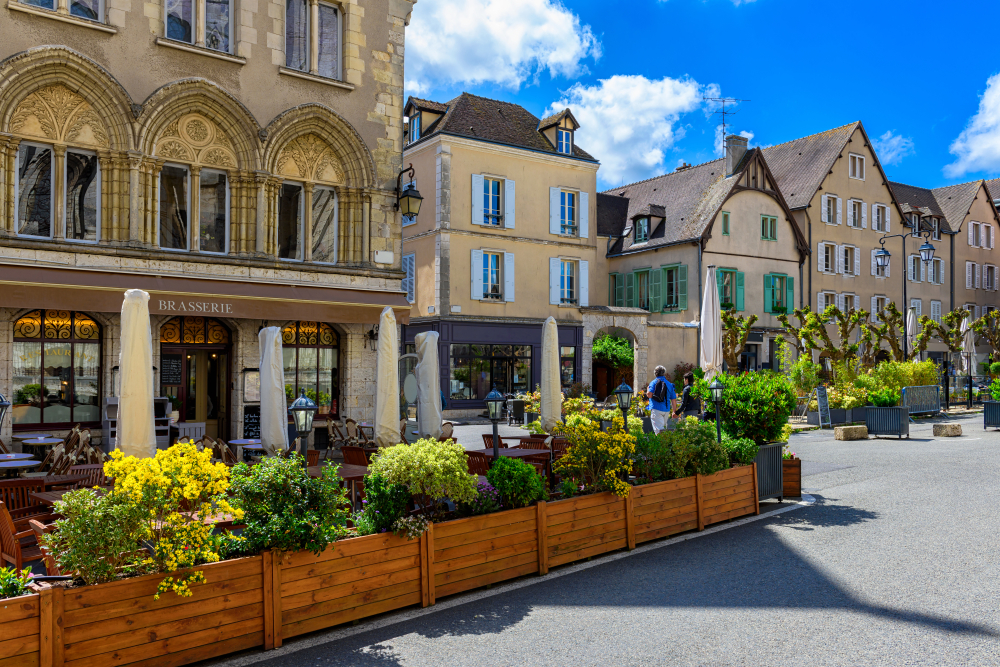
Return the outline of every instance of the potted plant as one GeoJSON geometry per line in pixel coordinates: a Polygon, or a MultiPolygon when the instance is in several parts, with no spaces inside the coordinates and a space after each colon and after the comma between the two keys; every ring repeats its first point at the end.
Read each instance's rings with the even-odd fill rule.
{"type": "Polygon", "coordinates": [[[866,425],[869,435],[881,435],[896,436],[901,438],[905,435],[909,439],[909,412],[907,407],[899,405],[900,393],[892,387],[884,387],[870,393],[869,397],[873,405],[866,410],[866,425]]]}
{"type": "Polygon", "coordinates": [[[993,400],[983,400],[984,412],[984,430],[990,428],[1000,428],[1000,379],[996,379],[989,385],[989,391],[990,395],[993,400]]]}
{"type": "Polygon", "coordinates": [[[796,453],[791,451],[786,444],[783,450],[783,454],[782,466],[783,472],[783,497],[801,497],[801,460],[797,457],[796,453]]]}

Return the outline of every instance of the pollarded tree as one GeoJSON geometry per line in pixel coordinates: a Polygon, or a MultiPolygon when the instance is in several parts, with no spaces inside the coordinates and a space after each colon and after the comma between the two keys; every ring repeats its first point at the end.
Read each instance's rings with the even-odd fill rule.
{"type": "Polygon", "coordinates": [[[958,309],[948,313],[942,317],[942,322],[938,323],[934,323],[935,334],[940,341],[946,345],[951,353],[957,353],[962,352],[964,339],[964,335],[961,329],[961,324],[970,314],[968,310],[962,309],[958,309]]]}
{"type": "Polygon", "coordinates": [[[971,324],[972,328],[979,337],[989,343],[992,349],[992,356],[995,361],[1000,359],[1000,311],[995,310],[985,313],[971,324]]]}
{"type": "Polygon", "coordinates": [[[800,342],[799,349],[805,351],[819,350],[823,356],[829,357],[832,362],[839,362],[858,356],[858,344],[850,342],[855,330],[867,320],[868,311],[851,309],[847,314],[832,304],[821,313],[811,313],[808,308],[796,309],[793,313],[801,323],[798,328],[792,326],[785,314],[777,317],[788,333],[800,342]],[[835,344],[827,327],[834,325],[839,341],[835,344]]]}
{"type": "Polygon", "coordinates": [[[739,356],[744,349],[753,324],[758,320],[757,315],[752,314],[748,317],[742,316],[735,316],[733,310],[721,311],[721,320],[724,327],[723,338],[723,356],[728,368],[728,373],[734,375],[739,373],[739,356]]]}

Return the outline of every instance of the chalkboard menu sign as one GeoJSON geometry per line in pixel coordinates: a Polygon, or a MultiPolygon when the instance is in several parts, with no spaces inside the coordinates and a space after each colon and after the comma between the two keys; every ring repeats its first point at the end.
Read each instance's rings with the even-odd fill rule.
{"type": "Polygon", "coordinates": [[[819,419],[821,428],[832,425],[830,409],[827,392],[827,388],[824,386],[820,386],[816,388],[817,399],[819,414],[819,419]]]}
{"type": "Polygon", "coordinates": [[[245,439],[260,439],[260,405],[245,405],[243,409],[243,432],[242,437],[245,439]]]}
{"type": "Polygon", "coordinates": [[[168,385],[173,386],[182,384],[182,363],[183,365],[182,355],[178,354],[165,354],[161,356],[160,370],[161,376],[161,385],[168,385]]]}

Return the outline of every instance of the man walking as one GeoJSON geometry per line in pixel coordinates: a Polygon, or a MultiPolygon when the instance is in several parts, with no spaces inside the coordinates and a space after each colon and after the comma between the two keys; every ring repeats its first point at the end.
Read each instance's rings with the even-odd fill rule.
{"type": "Polygon", "coordinates": [[[654,432],[658,434],[665,429],[670,412],[676,411],[676,394],[674,386],[665,378],[666,368],[659,364],[654,370],[655,377],[647,389],[647,396],[650,400],[651,414],[651,419],[654,432]]]}

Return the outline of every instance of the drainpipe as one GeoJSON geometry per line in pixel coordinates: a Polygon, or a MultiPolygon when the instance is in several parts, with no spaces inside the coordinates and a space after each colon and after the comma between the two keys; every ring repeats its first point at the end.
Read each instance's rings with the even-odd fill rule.
{"type": "Polygon", "coordinates": [[[703,248],[700,242],[698,244],[698,292],[697,296],[698,302],[698,333],[696,343],[696,365],[700,366],[701,357],[700,356],[700,346],[702,319],[701,307],[702,307],[701,299],[703,298],[702,273],[702,256],[703,248]]]}
{"type": "Polygon", "coordinates": [[[955,238],[956,234],[950,234],[950,259],[951,263],[950,288],[950,298],[949,313],[955,309],[955,250],[955,238]]]}
{"type": "MultiPolygon", "coordinates": [[[[812,230],[811,219],[807,209],[805,215],[807,223],[808,237],[808,242],[810,251],[811,253],[813,247],[812,240],[812,230]]],[[[811,309],[812,303],[811,299],[813,292],[813,271],[811,266],[809,273],[808,304],[811,309]]],[[[816,263],[812,263],[814,267],[816,263]]],[[[800,272],[801,274],[801,267],[800,272]]]]}

